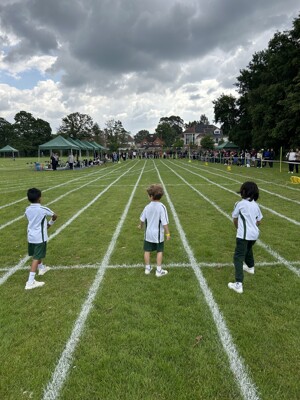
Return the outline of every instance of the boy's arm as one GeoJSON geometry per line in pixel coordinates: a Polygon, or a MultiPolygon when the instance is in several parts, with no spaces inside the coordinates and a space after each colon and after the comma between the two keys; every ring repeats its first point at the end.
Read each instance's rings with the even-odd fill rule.
{"type": "Polygon", "coordinates": [[[171,238],[170,234],[168,224],[164,225],[163,226],[165,232],[166,238],[168,240],[170,240],[170,236],[171,238]]]}
{"type": "Polygon", "coordinates": [[[140,220],[140,222],[138,226],[139,229],[142,229],[144,225],[144,222],[140,220]]]}
{"type": "Polygon", "coordinates": [[[238,218],[233,218],[233,223],[236,229],[238,229],[238,218]]]}
{"type": "Polygon", "coordinates": [[[55,214],[54,213],[49,221],[48,221],[47,225],[48,229],[51,225],[53,225],[55,221],[56,221],[58,216],[55,214]]]}

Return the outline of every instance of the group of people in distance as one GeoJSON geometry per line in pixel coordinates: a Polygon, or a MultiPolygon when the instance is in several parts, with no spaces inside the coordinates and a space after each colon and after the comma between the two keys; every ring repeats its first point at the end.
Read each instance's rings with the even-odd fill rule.
{"type": "MultiPolygon", "coordinates": [[[[243,183],[239,191],[242,199],[235,204],[232,216],[234,225],[236,228],[236,243],[233,260],[235,268],[235,282],[228,283],[228,287],[238,293],[243,293],[243,289],[244,271],[254,275],[255,265],[253,253],[253,246],[258,238],[259,234],[258,226],[263,218],[259,205],[257,203],[259,196],[259,190],[256,183],[248,181],[243,183]]],[[[144,238],[144,252],[145,274],[149,276],[152,270],[151,261],[151,253],[156,251],[156,267],[155,276],[159,278],[168,275],[168,270],[162,268],[163,255],[164,249],[164,238],[169,241],[171,237],[169,229],[169,222],[167,208],[161,201],[164,191],[162,185],[158,184],[152,184],[147,190],[148,197],[150,201],[143,210],[140,216],[139,230],[145,227],[144,238]]],[[[48,238],[47,229],[54,224],[58,216],[50,209],[41,204],[42,192],[36,188],[30,188],[27,193],[28,200],[31,204],[27,207],[25,212],[28,222],[27,234],[28,246],[28,253],[32,258],[31,268],[28,279],[25,286],[26,291],[43,286],[44,282],[35,280],[36,274],[43,275],[50,270],[50,267],[45,266],[42,260],[46,257],[47,242],[48,238]]]]}
{"type": "Polygon", "coordinates": [[[288,162],[289,169],[288,173],[294,173],[294,169],[296,173],[299,173],[300,154],[300,150],[297,148],[294,150],[292,147],[288,153],[287,152],[286,158],[288,162]]]}

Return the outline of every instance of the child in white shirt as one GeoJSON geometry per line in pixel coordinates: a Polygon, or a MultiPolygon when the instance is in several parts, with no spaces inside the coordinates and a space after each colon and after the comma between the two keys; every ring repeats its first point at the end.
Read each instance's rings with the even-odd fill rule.
{"type": "Polygon", "coordinates": [[[146,190],[151,201],[144,209],[140,217],[140,223],[138,227],[140,230],[145,223],[144,257],[145,265],[145,274],[149,275],[152,269],[150,262],[151,251],[157,251],[157,262],[156,277],[162,277],[168,273],[168,271],[161,268],[164,248],[164,234],[166,234],[166,239],[170,241],[170,234],[168,224],[168,215],[166,207],[160,201],[160,200],[164,193],[162,186],[157,184],[153,184],[146,190]]]}
{"type": "Polygon", "coordinates": [[[26,290],[32,289],[43,286],[45,282],[37,281],[35,279],[36,272],[38,269],[39,275],[44,275],[50,268],[43,265],[42,260],[46,256],[47,242],[48,238],[47,229],[54,223],[57,218],[57,215],[47,207],[41,206],[41,190],[34,188],[30,188],[27,193],[28,200],[32,203],[26,209],[25,214],[28,220],[27,236],[28,242],[28,254],[33,257],[28,280],[25,287],[26,290]],[[48,223],[47,216],[51,217],[48,223]]]}
{"type": "Polygon", "coordinates": [[[243,270],[254,275],[254,260],[252,248],[259,236],[259,231],[258,227],[263,217],[260,208],[256,202],[259,196],[259,190],[257,186],[254,182],[245,182],[241,187],[239,192],[242,198],[242,200],[236,203],[232,215],[234,224],[237,230],[236,237],[236,246],[234,254],[235,277],[236,281],[228,283],[228,287],[239,293],[243,293],[243,281],[244,277],[243,270]]]}

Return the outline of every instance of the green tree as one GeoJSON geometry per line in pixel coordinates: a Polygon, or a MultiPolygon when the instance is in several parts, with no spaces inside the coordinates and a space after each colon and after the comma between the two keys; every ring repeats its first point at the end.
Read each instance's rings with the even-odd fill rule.
{"type": "Polygon", "coordinates": [[[173,127],[172,128],[168,122],[162,122],[157,126],[156,131],[157,136],[163,141],[165,146],[167,147],[171,147],[176,139],[177,138],[177,134],[175,129],[173,127]]]}
{"type": "Polygon", "coordinates": [[[201,122],[206,125],[209,125],[209,121],[206,115],[204,114],[203,113],[200,117],[200,122],[201,122]]]}
{"type": "Polygon", "coordinates": [[[232,95],[228,95],[222,94],[219,98],[213,101],[214,109],[214,118],[216,123],[220,123],[222,131],[224,136],[230,136],[230,133],[236,124],[238,115],[238,111],[236,103],[236,99],[232,95]]]}
{"type": "Polygon", "coordinates": [[[105,140],[104,131],[100,129],[98,123],[94,123],[92,127],[92,136],[95,142],[103,146],[105,146],[105,140]]]}
{"type": "Polygon", "coordinates": [[[184,122],[181,117],[172,115],[173,116],[168,117],[164,117],[160,118],[159,124],[161,124],[165,123],[169,124],[172,129],[176,132],[176,136],[179,137],[181,137],[183,131],[184,123],[184,122]]]}
{"type": "Polygon", "coordinates": [[[57,133],[65,137],[71,137],[74,139],[91,139],[93,136],[93,126],[94,126],[92,118],[86,114],[80,114],[79,112],[75,112],[62,119],[62,123],[59,128],[57,133]]]}
{"type": "Polygon", "coordinates": [[[148,137],[150,133],[149,132],[148,130],[141,130],[135,135],[134,136],[135,142],[137,143],[141,143],[144,139],[148,137]]]}
{"type": "Polygon", "coordinates": [[[214,149],[214,141],[212,137],[208,135],[207,135],[202,138],[200,143],[202,148],[205,149],[210,150],[214,149]]]}
{"type": "Polygon", "coordinates": [[[13,129],[13,127],[11,123],[4,119],[5,118],[0,117],[0,147],[3,147],[7,145],[16,146],[17,144],[17,138],[13,129]]]}
{"type": "Polygon", "coordinates": [[[106,144],[112,152],[117,151],[118,151],[118,149],[123,147],[126,143],[126,138],[127,132],[124,128],[121,121],[120,120],[116,121],[112,119],[106,122],[106,126],[104,129],[104,135],[106,140],[106,144]]]}
{"type": "Polygon", "coordinates": [[[18,150],[22,151],[25,156],[33,156],[37,154],[39,145],[45,143],[51,139],[51,128],[49,123],[41,119],[35,119],[29,112],[21,111],[14,116],[15,123],[13,125],[14,135],[18,138],[17,141],[18,150]]]}

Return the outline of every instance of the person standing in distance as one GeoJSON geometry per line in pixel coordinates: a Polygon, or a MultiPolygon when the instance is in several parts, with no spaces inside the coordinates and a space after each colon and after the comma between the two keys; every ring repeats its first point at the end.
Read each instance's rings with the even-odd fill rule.
{"type": "Polygon", "coordinates": [[[164,193],[162,185],[157,184],[153,184],[146,190],[150,199],[150,203],[145,207],[140,217],[140,223],[137,228],[142,229],[145,223],[144,257],[145,265],[145,275],[150,275],[152,268],[150,262],[151,252],[156,251],[157,253],[157,262],[156,277],[160,277],[164,276],[169,272],[161,268],[164,248],[164,234],[166,235],[166,239],[170,241],[170,234],[168,224],[168,214],[165,205],[160,202],[160,200],[164,193]]]}

